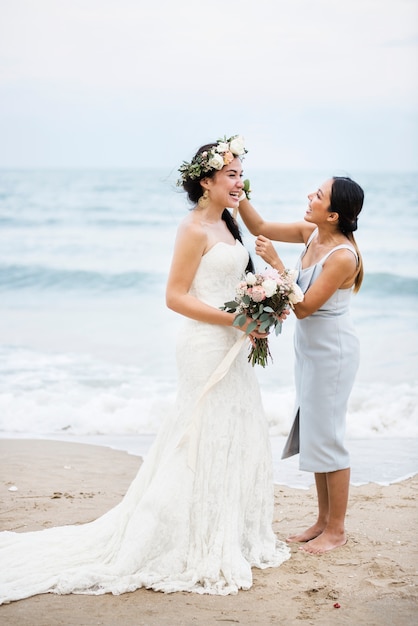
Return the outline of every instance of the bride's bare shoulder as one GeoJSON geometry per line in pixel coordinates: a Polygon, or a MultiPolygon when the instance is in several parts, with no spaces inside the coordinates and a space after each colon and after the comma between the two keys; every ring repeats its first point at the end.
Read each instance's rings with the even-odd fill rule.
{"type": "Polygon", "coordinates": [[[207,237],[207,233],[202,224],[199,220],[196,220],[194,215],[190,213],[181,221],[178,227],[177,234],[177,240],[185,241],[186,240],[193,241],[197,243],[202,243],[206,242],[207,237]]]}

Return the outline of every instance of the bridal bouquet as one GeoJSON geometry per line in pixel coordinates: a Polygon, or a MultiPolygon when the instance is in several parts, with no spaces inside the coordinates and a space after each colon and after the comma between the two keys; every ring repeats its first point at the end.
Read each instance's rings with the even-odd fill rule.
{"type": "MultiPolygon", "coordinates": [[[[234,326],[243,326],[249,316],[253,320],[246,329],[247,335],[256,329],[261,332],[268,332],[271,327],[275,328],[276,336],[281,332],[282,320],[281,316],[286,309],[303,300],[304,296],[300,288],[296,283],[297,271],[287,269],[282,272],[272,269],[266,269],[265,271],[257,273],[248,272],[236,288],[235,300],[223,304],[222,310],[236,314],[234,321],[234,326]]],[[[268,343],[268,338],[255,338],[247,360],[253,365],[258,364],[265,368],[269,357],[272,359],[268,343]]]]}

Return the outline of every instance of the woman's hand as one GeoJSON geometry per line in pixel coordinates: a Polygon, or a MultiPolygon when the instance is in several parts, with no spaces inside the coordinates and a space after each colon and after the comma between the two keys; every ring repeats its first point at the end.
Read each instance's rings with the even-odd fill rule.
{"type": "Polygon", "coordinates": [[[284,271],[284,266],[273,245],[270,239],[262,235],[259,235],[256,240],[255,245],[256,254],[261,257],[264,261],[270,265],[275,269],[279,271],[284,271]]]}
{"type": "Polygon", "coordinates": [[[247,333],[247,329],[249,325],[253,323],[254,321],[251,317],[247,317],[247,321],[244,325],[237,327],[242,331],[247,334],[252,344],[255,345],[255,339],[260,339],[268,337],[269,332],[259,332],[256,328],[249,333],[247,333]]]}
{"type": "Polygon", "coordinates": [[[285,321],[288,316],[289,316],[291,311],[290,308],[287,308],[283,310],[280,315],[277,315],[275,316],[279,322],[281,322],[285,321]]]}

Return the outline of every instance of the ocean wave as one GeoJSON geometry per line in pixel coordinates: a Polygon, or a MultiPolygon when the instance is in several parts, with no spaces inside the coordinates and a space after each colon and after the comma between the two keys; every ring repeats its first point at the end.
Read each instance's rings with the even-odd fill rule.
{"type": "MultiPolygon", "coordinates": [[[[0,265],[0,290],[13,290],[38,289],[43,291],[48,290],[71,290],[104,292],[113,291],[136,291],[141,288],[163,283],[166,279],[166,274],[156,272],[126,271],[117,273],[113,272],[55,268],[38,265],[0,265]]],[[[365,295],[398,297],[407,296],[415,297],[418,293],[418,277],[403,276],[398,274],[380,272],[366,274],[362,286],[362,291],[365,295]]]]}
{"type": "Polygon", "coordinates": [[[401,296],[416,296],[418,293],[418,277],[408,276],[383,272],[379,272],[375,273],[365,273],[363,283],[361,289],[369,295],[386,295],[392,297],[390,298],[401,296]]]}
{"type": "MultiPolygon", "coordinates": [[[[36,434],[63,433],[78,435],[104,435],[155,434],[166,416],[175,408],[175,390],[170,386],[160,384],[154,379],[131,374],[131,379],[117,380],[76,380],[63,376],[61,371],[61,378],[53,375],[49,381],[36,379],[35,375],[27,374],[25,388],[20,384],[0,391],[0,433],[14,432],[19,433],[31,432],[36,434]]],[[[390,387],[378,386],[355,387],[349,403],[347,419],[347,436],[351,439],[367,439],[395,437],[400,438],[418,437],[418,391],[416,387],[407,383],[390,387]]],[[[274,392],[263,392],[262,396],[271,436],[287,436],[292,421],[294,397],[293,387],[274,392]]]]}
{"type": "Polygon", "coordinates": [[[6,227],[12,229],[18,233],[27,229],[40,229],[51,228],[50,236],[53,238],[54,230],[58,230],[75,227],[89,228],[93,227],[106,230],[111,229],[120,229],[133,228],[140,229],[141,227],[154,228],[160,230],[177,224],[176,218],[170,213],[166,214],[160,213],[157,215],[149,215],[143,212],[127,217],[121,215],[115,216],[109,208],[109,217],[106,213],[106,209],[99,208],[95,210],[89,209],[87,217],[83,212],[82,218],[75,213],[70,215],[65,213],[51,216],[47,216],[41,212],[37,214],[32,211],[26,216],[20,215],[16,218],[12,212],[8,215],[0,215],[0,227],[6,227]],[[97,216],[93,215],[96,211],[97,216]]]}
{"type": "MultiPolygon", "coordinates": [[[[161,371],[153,370],[149,363],[144,367],[100,360],[87,354],[40,352],[17,347],[0,345],[0,432],[33,433],[65,433],[79,435],[112,434],[155,434],[162,421],[175,406],[176,375],[161,376],[161,371]]],[[[418,385],[414,381],[389,384],[382,382],[367,383],[360,380],[354,385],[348,406],[347,425],[347,437],[365,439],[379,437],[418,437],[418,385]]],[[[278,386],[275,381],[267,386],[262,386],[262,400],[272,435],[287,436],[292,421],[295,393],[293,384],[278,386]]]]}
{"type": "Polygon", "coordinates": [[[142,288],[151,288],[156,285],[160,285],[165,279],[165,275],[156,273],[151,274],[146,272],[134,271],[129,271],[118,273],[113,273],[71,269],[60,269],[36,266],[0,265],[0,290],[7,291],[17,291],[31,289],[43,291],[47,290],[100,292],[119,291],[137,291],[142,288]]]}

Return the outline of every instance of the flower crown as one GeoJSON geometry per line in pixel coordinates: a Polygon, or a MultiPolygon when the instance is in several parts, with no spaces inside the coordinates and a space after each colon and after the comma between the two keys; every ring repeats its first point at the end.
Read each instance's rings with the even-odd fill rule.
{"type": "Polygon", "coordinates": [[[217,140],[217,144],[211,148],[196,155],[190,163],[185,161],[181,165],[178,170],[181,175],[177,182],[178,187],[188,180],[199,179],[202,175],[213,170],[220,170],[237,156],[242,156],[248,152],[244,146],[244,138],[240,135],[234,135],[228,139],[225,137],[222,139],[217,140]]]}

